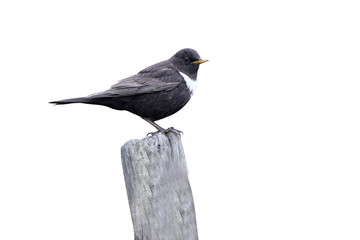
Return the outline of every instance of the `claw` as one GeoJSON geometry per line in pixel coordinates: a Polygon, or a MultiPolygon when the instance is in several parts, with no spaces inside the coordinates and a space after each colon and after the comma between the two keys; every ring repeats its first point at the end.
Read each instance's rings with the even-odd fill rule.
{"type": "Polygon", "coordinates": [[[155,132],[150,132],[146,135],[149,136],[154,136],[156,134],[160,133],[165,134],[171,132],[176,134],[180,136],[183,135],[183,132],[172,127],[169,127],[171,128],[159,130],[155,132]]]}
{"type": "Polygon", "coordinates": [[[147,133],[146,137],[147,136],[154,136],[156,134],[161,133],[165,134],[165,132],[161,131],[157,131],[155,132],[151,132],[147,133]]]}
{"type": "Polygon", "coordinates": [[[175,129],[174,127],[171,127],[167,129],[166,132],[172,132],[180,136],[183,135],[183,132],[180,130],[175,129]]]}
{"type": "Polygon", "coordinates": [[[180,136],[183,135],[183,132],[172,127],[171,127],[167,129],[165,129],[160,126],[153,121],[149,119],[143,117],[143,119],[149,123],[157,129],[159,131],[154,132],[150,132],[146,135],[149,136],[153,136],[158,133],[166,134],[167,133],[172,132],[180,136]]]}

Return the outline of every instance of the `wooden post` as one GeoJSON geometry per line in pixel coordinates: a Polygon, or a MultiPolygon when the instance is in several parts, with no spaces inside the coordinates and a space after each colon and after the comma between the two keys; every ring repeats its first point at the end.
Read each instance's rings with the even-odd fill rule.
{"type": "Polygon", "coordinates": [[[198,240],[195,212],[192,193],[188,178],[185,156],[181,141],[181,137],[173,133],[169,133],[165,135],[160,133],[140,140],[130,140],[121,147],[122,165],[134,230],[135,240],[198,240]]]}

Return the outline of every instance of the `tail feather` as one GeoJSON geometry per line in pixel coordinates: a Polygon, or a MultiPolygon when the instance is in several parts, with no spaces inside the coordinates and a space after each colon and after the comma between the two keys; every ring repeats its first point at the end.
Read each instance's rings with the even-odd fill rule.
{"type": "Polygon", "coordinates": [[[48,102],[51,104],[59,105],[75,103],[89,103],[89,98],[81,97],[79,98],[75,98],[67,99],[56,101],[48,102]]]}

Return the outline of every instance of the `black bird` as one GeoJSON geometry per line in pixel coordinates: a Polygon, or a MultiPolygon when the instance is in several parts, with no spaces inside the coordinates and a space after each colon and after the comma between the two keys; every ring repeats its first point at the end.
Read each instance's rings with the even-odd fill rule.
{"type": "Polygon", "coordinates": [[[191,48],[186,48],[179,51],[169,59],[158,63],[148,67],[133,76],[120,80],[108,90],[90,95],[86,97],[68,99],[50,102],[58,105],[62,104],[79,103],[102,105],[118,110],[125,110],[130,112],[139,116],[152,125],[159,131],[163,133],[173,131],[177,133],[182,132],[172,128],[165,129],[153,122],[169,116],[180,110],[190,99],[195,89],[196,85],[197,72],[200,64],[209,60],[202,60],[197,52],[191,48]]]}

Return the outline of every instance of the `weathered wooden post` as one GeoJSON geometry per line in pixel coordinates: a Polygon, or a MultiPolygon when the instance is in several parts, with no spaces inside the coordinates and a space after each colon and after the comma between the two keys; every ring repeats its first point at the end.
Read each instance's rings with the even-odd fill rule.
{"type": "Polygon", "coordinates": [[[194,205],[192,193],[188,178],[186,162],[185,156],[181,141],[181,137],[175,133],[161,134],[160,133],[140,140],[131,140],[124,144],[121,149],[122,163],[128,198],[134,230],[135,240],[197,240],[198,238],[194,205]]]}

